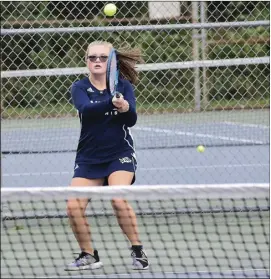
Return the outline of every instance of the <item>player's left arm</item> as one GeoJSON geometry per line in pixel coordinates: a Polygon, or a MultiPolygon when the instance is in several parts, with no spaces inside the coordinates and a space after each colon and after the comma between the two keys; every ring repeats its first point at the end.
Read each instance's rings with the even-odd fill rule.
{"type": "Polygon", "coordinates": [[[120,113],[119,117],[122,119],[123,123],[127,125],[129,127],[131,127],[135,125],[137,121],[136,104],[136,100],[134,91],[133,87],[129,81],[125,81],[124,87],[123,100],[123,104],[121,108],[117,110],[120,112],[120,113]]]}

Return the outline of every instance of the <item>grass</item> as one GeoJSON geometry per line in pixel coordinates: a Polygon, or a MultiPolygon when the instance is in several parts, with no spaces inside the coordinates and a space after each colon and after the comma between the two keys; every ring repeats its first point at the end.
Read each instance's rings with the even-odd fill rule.
{"type": "MultiPolygon", "coordinates": [[[[56,118],[68,116],[76,116],[77,112],[73,106],[67,102],[63,104],[41,106],[32,108],[5,108],[2,112],[2,119],[20,119],[51,118],[56,118]]],[[[225,100],[216,101],[212,101],[205,107],[200,110],[205,111],[222,110],[245,109],[264,109],[270,107],[270,99],[263,99],[261,100],[244,100],[240,101],[234,100],[229,101],[225,100]]],[[[141,104],[137,104],[137,112],[147,114],[178,112],[178,113],[187,112],[194,112],[194,104],[191,100],[191,102],[159,103],[146,104],[146,103],[141,104]]]]}

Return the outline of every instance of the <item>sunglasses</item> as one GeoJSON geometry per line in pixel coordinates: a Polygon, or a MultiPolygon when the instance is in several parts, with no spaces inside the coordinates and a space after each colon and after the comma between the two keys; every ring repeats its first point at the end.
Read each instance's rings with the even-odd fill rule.
{"type": "Polygon", "coordinates": [[[92,62],[96,62],[99,57],[100,62],[106,62],[108,58],[108,56],[104,55],[99,56],[93,55],[91,55],[87,57],[88,60],[92,62]]]}

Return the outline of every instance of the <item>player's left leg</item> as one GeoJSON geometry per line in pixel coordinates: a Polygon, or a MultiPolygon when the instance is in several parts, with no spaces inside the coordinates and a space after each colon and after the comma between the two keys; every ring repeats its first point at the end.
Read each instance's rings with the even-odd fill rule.
{"type": "MultiPolygon", "coordinates": [[[[149,269],[149,264],[148,259],[146,253],[143,249],[142,243],[140,242],[139,237],[136,214],[133,209],[127,201],[123,199],[113,199],[111,202],[114,210],[116,214],[118,222],[122,230],[129,240],[131,244],[131,249],[132,251],[131,255],[133,260],[133,269],[149,269]]],[[[108,178],[108,186],[121,185],[131,185],[134,177],[134,172],[119,170],[121,171],[116,171],[110,174],[108,178]]]]}
{"type": "MultiPolygon", "coordinates": [[[[141,245],[138,232],[137,221],[135,213],[133,209],[127,201],[122,199],[113,199],[111,202],[120,226],[122,230],[130,241],[132,245],[141,245]]],[[[108,181],[109,186],[120,185],[130,185],[134,175],[134,173],[126,171],[116,171],[109,176],[108,181]]]]}

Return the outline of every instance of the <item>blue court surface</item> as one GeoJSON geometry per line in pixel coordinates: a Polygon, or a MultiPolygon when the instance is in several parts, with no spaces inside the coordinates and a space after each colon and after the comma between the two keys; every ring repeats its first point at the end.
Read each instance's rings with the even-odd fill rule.
{"type": "MultiPolygon", "coordinates": [[[[146,185],[153,184],[183,184],[244,183],[269,183],[269,145],[270,141],[269,132],[269,110],[246,111],[230,111],[177,114],[140,115],[136,126],[131,129],[135,144],[138,161],[138,167],[136,184],[146,185]],[[201,144],[205,145],[207,150],[203,153],[198,153],[195,148],[201,144]]],[[[2,187],[40,187],[65,186],[69,185],[73,172],[75,152],[79,135],[79,123],[76,117],[69,117],[60,119],[2,120],[1,138],[2,158],[2,187]]]]}
{"type": "MultiPolygon", "coordinates": [[[[12,278],[32,277],[39,278],[256,278],[269,278],[269,245],[262,239],[263,233],[269,236],[269,211],[262,213],[260,220],[258,215],[247,216],[233,215],[230,223],[211,223],[207,226],[200,222],[200,217],[196,217],[196,223],[191,224],[191,218],[184,222],[174,218],[170,224],[166,221],[158,224],[151,222],[141,226],[143,242],[151,263],[150,269],[142,272],[130,270],[131,260],[128,245],[118,226],[109,226],[105,222],[100,228],[94,224],[92,230],[99,247],[99,252],[105,267],[100,270],[68,273],[63,270],[63,266],[74,258],[73,252],[78,252],[77,244],[65,220],[56,220],[53,224],[49,222],[38,226],[21,219],[25,227],[21,230],[14,230],[14,223],[7,221],[7,225],[1,234],[2,250],[6,253],[1,268],[2,276],[12,278]],[[14,254],[9,243],[16,244],[16,263],[20,262],[20,267],[14,267],[14,254]],[[217,229],[221,232],[222,238],[218,239],[217,229]],[[248,231],[247,235],[239,235],[248,231]]],[[[136,145],[138,164],[136,185],[254,183],[269,183],[269,109],[260,111],[220,112],[140,116],[137,125],[131,129],[136,145]],[[196,146],[200,144],[206,145],[205,153],[197,153],[196,146]]],[[[52,187],[69,185],[72,176],[76,145],[78,138],[79,124],[76,118],[59,119],[3,121],[1,133],[2,147],[2,187],[52,187]]]]}

